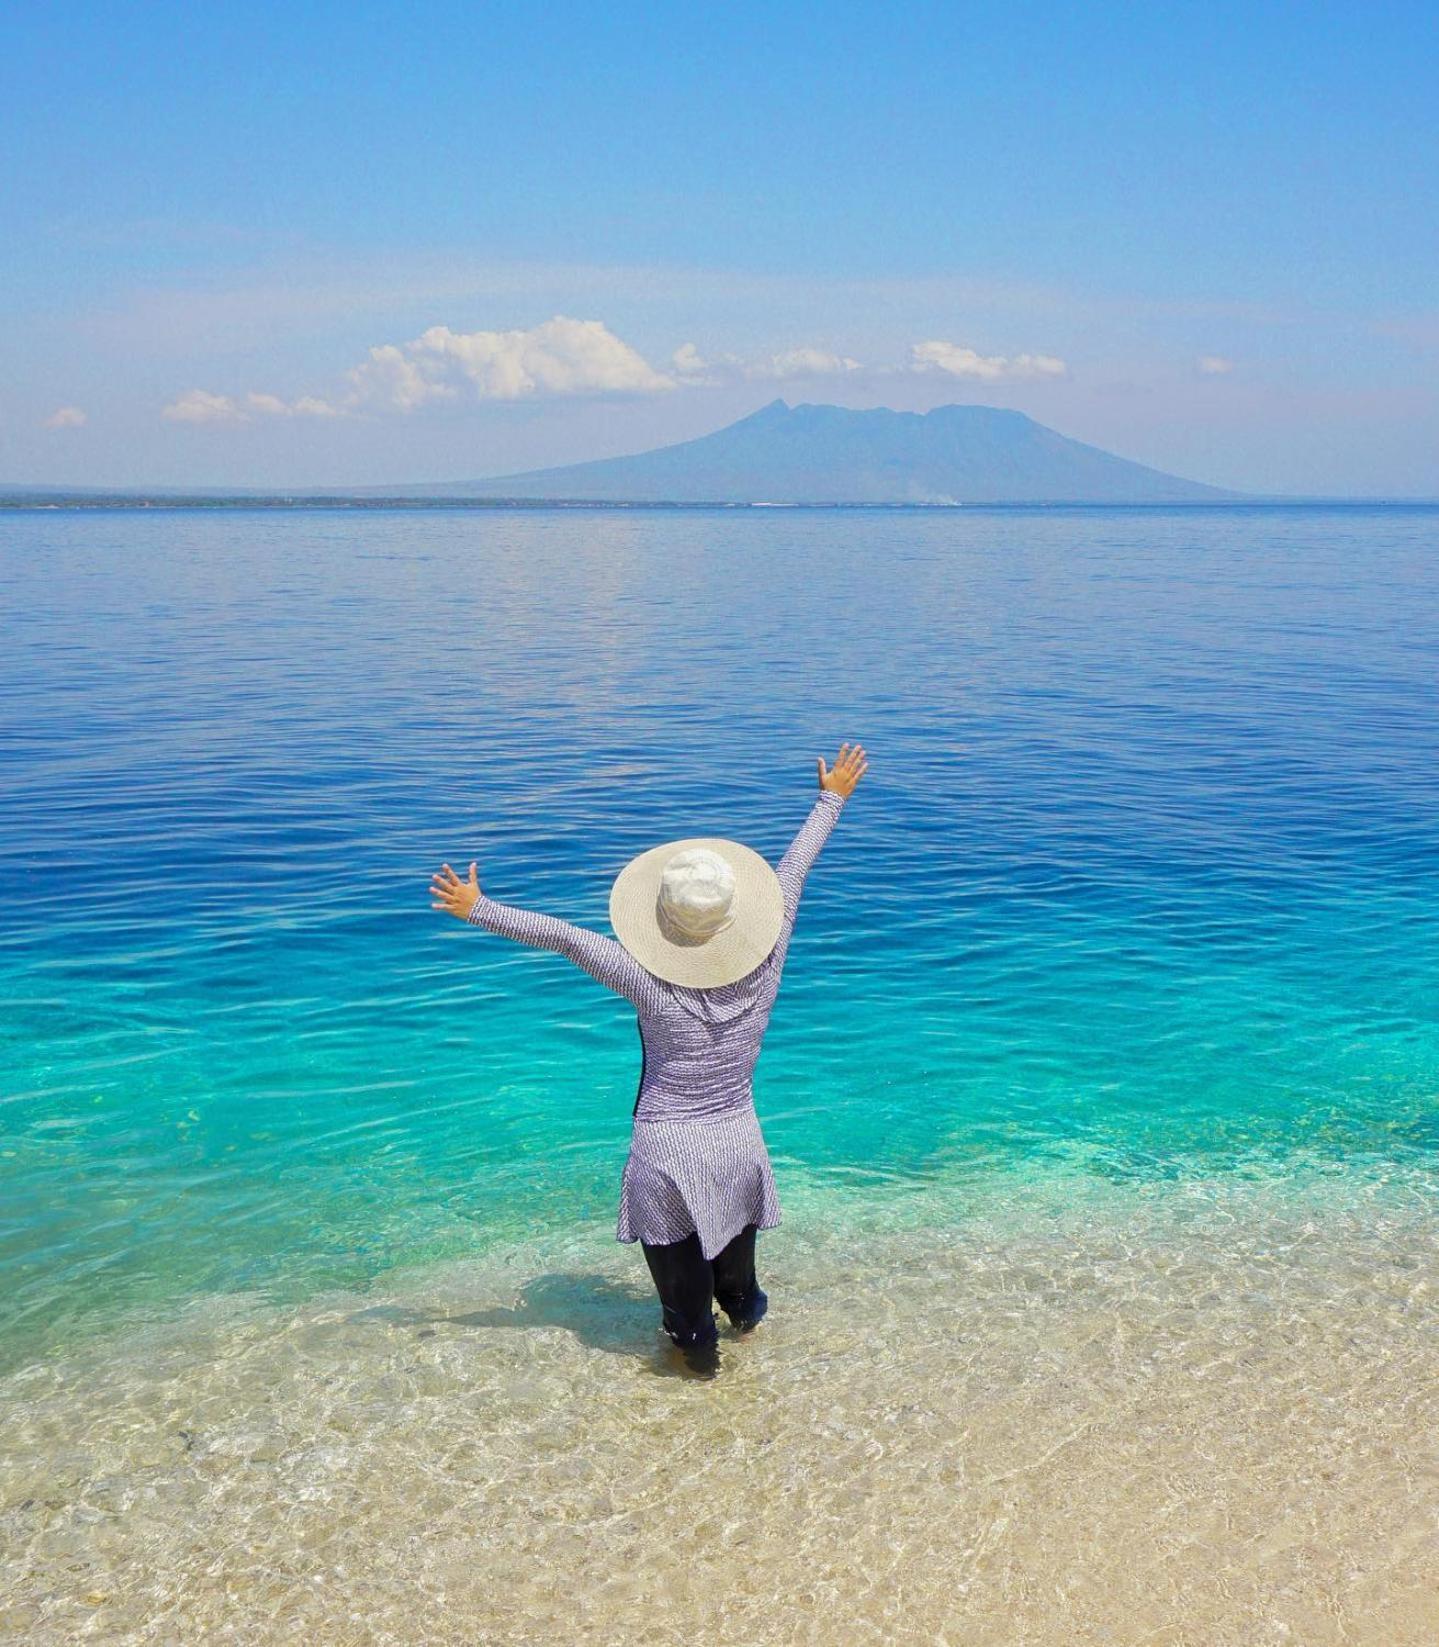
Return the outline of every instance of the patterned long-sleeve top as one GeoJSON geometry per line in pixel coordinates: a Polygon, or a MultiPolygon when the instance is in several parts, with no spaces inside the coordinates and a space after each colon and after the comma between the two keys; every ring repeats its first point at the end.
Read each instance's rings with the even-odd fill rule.
{"type": "Polygon", "coordinates": [[[735,983],[702,989],[674,985],[651,973],[613,938],[480,895],[467,918],[471,923],[524,943],[559,952],[636,1006],[644,1056],[630,1151],[623,1178],[618,1239],[667,1244],[698,1230],[707,1256],[712,1256],[749,1222],[768,1228],[780,1220],[768,1157],[754,1112],[752,1077],[777,993],[806,878],[845,803],[840,795],[823,789],[776,870],[783,894],[783,921],[775,947],[758,967],[735,983]]]}

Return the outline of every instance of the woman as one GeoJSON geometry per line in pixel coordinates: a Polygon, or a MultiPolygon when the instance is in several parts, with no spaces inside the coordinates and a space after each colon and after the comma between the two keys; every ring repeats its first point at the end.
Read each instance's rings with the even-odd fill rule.
{"type": "Polygon", "coordinates": [[[560,952],[637,1007],[643,1066],[621,1191],[617,1239],[641,1244],[662,1305],[663,1328],[694,1369],[711,1376],[718,1364],[718,1335],[712,1304],[716,1299],[739,1333],[750,1331],[766,1312],[767,1298],[756,1280],[754,1253],[757,1230],[778,1225],[780,1213],[771,1167],[754,1108],[752,1076],[775,999],[805,879],[845,802],[868,769],[863,747],[845,743],[832,769],[818,758],[819,797],[775,872],[756,852],[736,842],[705,837],[672,841],[637,856],[620,872],[610,893],[610,918],[620,941],[491,899],[480,891],[475,863],[463,882],[446,863],[432,881],[433,907],[510,938],[560,952]]]}

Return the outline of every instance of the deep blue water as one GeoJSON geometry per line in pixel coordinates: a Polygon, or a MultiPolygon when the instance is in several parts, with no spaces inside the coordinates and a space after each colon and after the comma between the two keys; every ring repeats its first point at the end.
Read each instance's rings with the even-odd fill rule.
{"type": "Polygon", "coordinates": [[[0,811],[0,1313],[10,1354],[29,1354],[120,1314],[162,1311],[199,1292],[245,1288],[284,1296],[589,1220],[607,1238],[640,1058],[631,1009],[573,968],[431,913],[425,887],[437,862],[478,860],[487,891],[606,930],[609,881],[635,851],[686,833],[735,835],[776,859],[811,804],[816,755],[861,738],[872,766],[812,875],[756,1089],[790,1218],[905,1217],[937,1183],[956,1192],[1052,1170],[1147,1181],[1311,1167],[1439,1166],[1439,511],[1352,509],[875,512],[50,512],[1,516],[0,811]]]}

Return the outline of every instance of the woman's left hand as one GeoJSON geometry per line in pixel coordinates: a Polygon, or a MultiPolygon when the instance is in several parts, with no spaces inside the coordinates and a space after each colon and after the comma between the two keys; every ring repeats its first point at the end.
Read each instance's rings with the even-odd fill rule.
{"type": "Polygon", "coordinates": [[[466,921],[480,895],[476,863],[472,862],[469,868],[469,879],[462,882],[448,864],[444,864],[432,879],[430,890],[433,899],[432,908],[449,913],[466,921]]]}

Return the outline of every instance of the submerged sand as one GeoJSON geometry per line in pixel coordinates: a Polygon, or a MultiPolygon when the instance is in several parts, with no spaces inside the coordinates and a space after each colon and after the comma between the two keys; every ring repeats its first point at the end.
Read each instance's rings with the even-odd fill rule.
{"type": "Polygon", "coordinates": [[[599,1229],[286,1310],[244,1299],[198,1301],[177,1321],[120,1331],[0,1385],[0,1636],[29,1642],[586,1643],[948,1643],[952,1647],[1105,1644],[1428,1647],[1439,1638],[1439,1264],[1432,1179],[1318,1171],[1307,1180],[1013,1187],[922,1238],[859,1202],[810,1194],[762,1247],[774,1314],[750,1340],[727,1342],[721,1378],[690,1379],[659,1340],[638,1257],[599,1229]]]}

